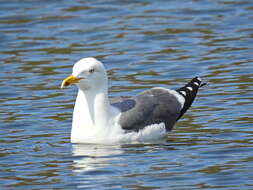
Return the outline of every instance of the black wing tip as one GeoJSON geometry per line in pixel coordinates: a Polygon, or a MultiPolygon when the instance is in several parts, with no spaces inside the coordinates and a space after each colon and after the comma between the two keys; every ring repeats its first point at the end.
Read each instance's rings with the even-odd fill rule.
{"type": "Polygon", "coordinates": [[[207,82],[202,82],[202,79],[198,76],[197,76],[193,78],[191,82],[194,82],[192,83],[197,82],[199,84],[199,88],[204,86],[208,84],[207,82]]]}
{"type": "Polygon", "coordinates": [[[200,87],[202,87],[208,85],[208,83],[206,82],[202,83],[201,83],[200,87]]]}
{"type": "Polygon", "coordinates": [[[201,77],[197,76],[193,78],[190,83],[195,82],[199,83],[200,85],[201,83],[200,87],[206,85],[207,83],[202,81],[201,77]]]}
{"type": "Polygon", "coordinates": [[[176,90],[180,95],[184,97],[185,101],[184,105],[181,111],[180,115],[177,120],[181,118],[182,115],[186,112],[193,102],[197,94],[199,88],[206,85],[208,83],[203,83],[200,77],[199,76],[195,76],[191,81],[181,88],[180,88],[176,90]]]}
{"type": "Polygon", "coordinates": [[[195,76],[197,77],[194,77],[191,81],[181,88],[177,89],[176,91],[180,94],[185,98],[187,99],[187,97],[192,96],[196,96],[197,92],[199,88],[204,86],[208,83],[205,82],[203,83],[201,78],[199,76],[195,76]]]}

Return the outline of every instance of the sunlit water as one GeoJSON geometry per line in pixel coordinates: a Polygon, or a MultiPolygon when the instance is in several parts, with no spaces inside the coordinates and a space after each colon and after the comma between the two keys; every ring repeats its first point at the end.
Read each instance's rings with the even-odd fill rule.
{"type": "Polygon", "coordinates": [[[193,0],[177,1],[118,1],[114,0],[76,1],[59,0],[53,1],[12,0],[0,2],[0,58],[1,62],[0,83],[1,120],[0,129],[0,189],[130,189],[218,189],[237,190],[253,189],[253,53],[253,2],[249,0],[237,0],[197,1],[193,0]],[[197,74],[210,84],[199,91],[198,97],[191,108],[164,141],[147,144],[96,145],[92,144],[72,145],[69,141],[71,122],[71,117],[76,91],[74,87],[63,90],[58,89],[61,81],[70,74],[73,63],[86,56],[94,56],[105,63],[110,79],[110,96],[133,95],[147,88],[158,86],[176,88],[181,86],[197,74]]]}

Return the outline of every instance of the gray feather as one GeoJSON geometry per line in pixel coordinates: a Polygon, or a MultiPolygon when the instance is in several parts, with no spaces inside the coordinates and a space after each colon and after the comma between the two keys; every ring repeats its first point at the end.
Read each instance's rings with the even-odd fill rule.
{"type": "Polygon", "coordinates": [[[144,128],[146,126],[153,124],[165,123],[166,129],[167,131],[171,130],[176,122],[177,118],[179,117],[182,106],[174,94],[170,93],[168,90],[160,88],[152,88],[141,93],[134,97],[130,98],[121,98],[116,101],[114,100],[111,105],[117,108],[122,112],[120,117],[119,122],[123,129],[128,130],[132,130],[137,131],[144,128]]]}

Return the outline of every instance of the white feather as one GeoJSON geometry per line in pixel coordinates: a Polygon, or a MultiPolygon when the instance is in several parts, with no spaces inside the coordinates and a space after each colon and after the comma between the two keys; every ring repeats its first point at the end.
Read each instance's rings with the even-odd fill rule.
{"type": "Polygon", "coordinates": [[[180,93],[181,93],[185,96],[186,96],[186,92],[184,91],[180,91],[180,93]]]}
{"type": "MultiPolygon", "coordinates": [[[[151,125],[146,127],[142,130],[135,132],[126,133],[118,123],[119,118],[121,113],[109,104],[108,94],[107,75],[102,63],[93,58],[80,59],[74,66],[72,75],[75,77],[84,78],[76,84],[79,89],[74,109],[71,136],[71,143],[102,143],[104,144],[109,143],[122,142],[127,143],[135,141],[148,141],[160,138],[167,134],[164,123],[151,125]],[[89,69],[94,69],[95,72],[89,73],[89,69]]],[[[169,92],[175,95],[179,102],[184,103],[184,98],[175,91],[171,91],[169,92]]]]}
{"type": "Polygon", "coordinates": [[[188,90],[192,91],[194,89],[191,87],[187,87],[188,90]]]}
{"type": "Polygon", "coordinates": [[[194,85],[199,86],[199,83],[195,82],[194,81],[194,85]]]}

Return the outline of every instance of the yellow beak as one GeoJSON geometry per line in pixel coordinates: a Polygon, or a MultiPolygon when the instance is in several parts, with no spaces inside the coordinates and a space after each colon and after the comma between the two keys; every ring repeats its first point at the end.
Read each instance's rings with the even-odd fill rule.
{"type": "Polygon", "coordinates": [[[72,84],[76,84],[78,81],[82,79],[83,78],[76,78],[72,75],[69,76],[63,80],[62,85],[61,83],[61,88],[63,88],[72,84]]]}

